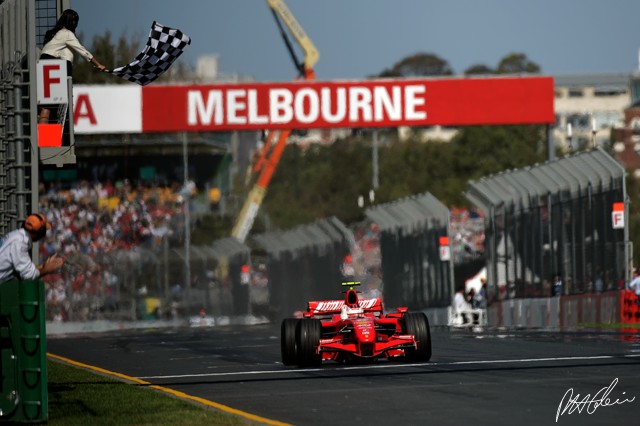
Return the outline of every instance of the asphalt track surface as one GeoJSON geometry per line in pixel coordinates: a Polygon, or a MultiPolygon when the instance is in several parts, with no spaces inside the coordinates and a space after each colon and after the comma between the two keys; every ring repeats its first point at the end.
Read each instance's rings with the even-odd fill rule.
{"type": "Polygon", "coordinates": [[[550,424],[569,425],[640,424],[640,332],[592,331],[555,332],[512,330],[432,330],[433,356],[429,363],[415,364],[381,361],[367,365],[346,365],[326,361],[320,369],[285,368],[280,361],[279,325],[264,325],[109,332],[101,334],[49,337],[47,343],[50,354],[134,378],[143,387],[147,383],[208,401],[219,408],[265,424],[326,425],[543,425],[550,424]]]}

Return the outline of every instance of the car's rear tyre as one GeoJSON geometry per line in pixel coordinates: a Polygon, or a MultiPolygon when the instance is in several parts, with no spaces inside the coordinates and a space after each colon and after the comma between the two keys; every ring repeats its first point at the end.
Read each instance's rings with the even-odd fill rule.
{"type": "Polygon", "coordinates": [[[321,320],[306,318],[299,321],[296,328],[296,337],[298,360],[298,365],[301,367],[312,367],[321,365],[322,358],[321,354],[316,353],[317,348],[321,339],[322,329],[321,320]]]}
{"type": "Polygon", "coordinates": [[[406,313],[401,320],[403,333],[413,335],[417,343],[417,348],[405,349],[406,360],[412,362],[426,362],[430,360],[432,353],[430,330],[428,319],[424,313],[418,312],[416,313],[406,313]]]}
{"type": "Polygon", "coordinates": [[[288,366],[295,365],[298,360],[296,337],[296,327],[300,319],[288,318],[282,321],[281,330],[281,352],[283,365],[288,366]]]}

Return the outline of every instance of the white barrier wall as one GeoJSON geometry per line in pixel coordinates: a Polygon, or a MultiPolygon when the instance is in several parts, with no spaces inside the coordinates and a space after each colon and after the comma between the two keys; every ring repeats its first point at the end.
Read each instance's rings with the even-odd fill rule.
{"type": "MultiPolygon", "coordinates": [[[[487,327],[561,329],[596,324],[611,324],[621,322],[620,308],[621,304],[621,292],[615,291],[599,294],[589,294],[548,298],[524,299],[514,299],[495,302],[489,306],[487,314],[487,327]]],[[[424,310],[432,326],[448,326],[447,307],[424,310]]]]}

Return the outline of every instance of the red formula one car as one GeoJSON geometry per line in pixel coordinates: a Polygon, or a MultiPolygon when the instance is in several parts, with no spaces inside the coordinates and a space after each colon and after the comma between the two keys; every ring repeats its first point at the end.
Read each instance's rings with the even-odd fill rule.
{"type": "Polygon", "coordinates": [[[290,318],[284,319],[281,326],[281,347],[282,361],[285,366],[313,367],[321,365],[323,359],[341,362],[372,360],[380,358],[399,359],[414,362],[428,362],[432,353],[429,321],[423,312],[408,312],[408,308],[398,308],[397,312],[384,314],[381,298],[360,299],[357,292],[354,288],[359,282],[346,282],[341,285],[349,287],[343,300],[310,301],[302,319],[290,318]]]}

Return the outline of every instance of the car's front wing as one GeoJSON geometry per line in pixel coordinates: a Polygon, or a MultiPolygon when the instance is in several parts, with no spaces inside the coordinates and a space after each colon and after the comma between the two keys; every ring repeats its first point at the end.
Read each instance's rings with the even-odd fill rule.
{"type": "Polygon", "coordinates": [[[391,357],[395,357],[404,355],[404,350],[416,348],[416,342],[413,335],[397,335],[384,340],[380,339],[373,342],[362,343],[351,340],[342,339],[338,337],[334,339],[324,339],[320,340],[317,351],[322,354],[323,359],[335,359],[341,355],[347,353],[353,356],[364,358],[391,357]]]}

